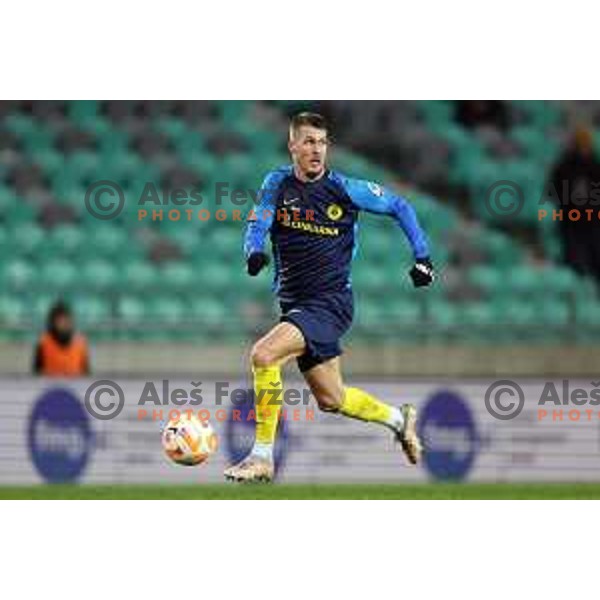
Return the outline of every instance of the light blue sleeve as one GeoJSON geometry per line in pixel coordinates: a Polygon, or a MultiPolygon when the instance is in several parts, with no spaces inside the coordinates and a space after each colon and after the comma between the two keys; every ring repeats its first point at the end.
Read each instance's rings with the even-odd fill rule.
{"type": "Polygon", "coordinates": [[[257,219],[247,221],[244,237],[244,254],[246,259],[252,254],[258,252],[264,252],[265,243],[274,219],[276,196],[278,188],[286,174],[285,169],[278,169],[268,173],[263,182],[257,196],[257,203],[253,210],[257,219]]]}
{"type": "Polygon", "coordinates": [[[353,202],[357,207],[368,212],[388,215],[392,217],[401,228],[406,236],[411,246],[415,259],[421,259],[430,257],[429,244],[425,233],[419,223],[414,209],[406,199],[373,182],[338,176],[338,179],[353,202]]]}

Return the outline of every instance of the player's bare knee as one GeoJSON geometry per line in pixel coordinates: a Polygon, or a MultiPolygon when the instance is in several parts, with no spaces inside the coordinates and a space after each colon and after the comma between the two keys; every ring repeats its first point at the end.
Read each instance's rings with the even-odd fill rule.
{"type": "Polygon", "coordinates": [[[252,366],[255,368],[265,368],[271,366],[276,363],[276,358],[274,353],[265,345],[259,344],[255,344],[251,351],[251,357],[250,355],[252,366]]]}

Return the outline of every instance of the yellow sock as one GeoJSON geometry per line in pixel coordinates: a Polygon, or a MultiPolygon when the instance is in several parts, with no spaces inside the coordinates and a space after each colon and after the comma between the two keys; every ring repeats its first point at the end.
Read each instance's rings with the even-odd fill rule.
{"type": "Polygon", "coordinates": [[[255,444],[268,446],[273,444],[275,440],[281,405],[283,400],[282,389],[281,371],[279,366],[270,366],[253,368],[254,380],[255,406],[256,418],[256,437],[255,444]],[[276,394],[275,390],[280,390],[276,394]],[[278,401],[278,405],[273,403],[278,401]]]}
{"type": "Polygon", "coordinates": [[[356,388],[345,388],[345,392],[339,412],[349,417],[369,422],[375,422],[383,424],[397,431],[401,430],[403,425],[403,419],[400,410],[396,407],[386,404],[363,390],[356,388]]]}

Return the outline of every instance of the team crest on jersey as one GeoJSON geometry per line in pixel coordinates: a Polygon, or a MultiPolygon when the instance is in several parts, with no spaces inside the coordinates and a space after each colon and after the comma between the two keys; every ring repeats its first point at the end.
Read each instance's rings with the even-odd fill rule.
{"type": "Polygon", "coordinates": [[[380,197],[383,195],[383,190],[381,186],[379,184],[371,182],[368,182],[367,185],[369,189],[375,196],[380,197]]]}
{"type": "Polygon", "coordinates": [[[333,203],[328,206],[328,207],[326,212],[327,216],[330,220],[335,221],[339,220],[343,215],[343,210],[341,206],[337,204],[333,203]]]}

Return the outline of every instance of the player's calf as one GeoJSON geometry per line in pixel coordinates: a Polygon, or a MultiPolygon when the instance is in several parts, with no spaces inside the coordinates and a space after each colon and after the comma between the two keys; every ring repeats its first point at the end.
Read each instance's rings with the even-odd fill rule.
{"type": "Polygon", "coordinates": [[[411,404],[405,404],[400,408],[403,419],[403,425],[402,430],[397,433],[397,438],[407,458],[411,464],[415,465],[419,463],[422,455],[422,445],[417,432],[417,411],[415,406],[411,404]]]}
{"type": "Polygon", "coordinates": [[[340,412],[349,417],[369,422],[375,422],[386,426],[393,431],[409,462],[414,465],[418,463],[421,457],[422,447],[417,432],[417,410],[412,404],[404,404],[400,408],[385,403],[363,390],[356,388],[346,388],[340,412]]]}
{"type": "Polygon", "coordinates": [[[315,399],[318,407],[321,411],[326,412],[339,412],[342,402],[343,393],[338,394],[324,393],[315,394],[315,399]]]}

